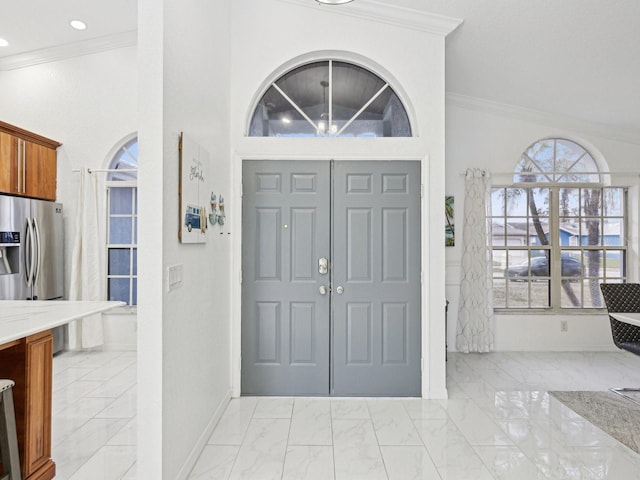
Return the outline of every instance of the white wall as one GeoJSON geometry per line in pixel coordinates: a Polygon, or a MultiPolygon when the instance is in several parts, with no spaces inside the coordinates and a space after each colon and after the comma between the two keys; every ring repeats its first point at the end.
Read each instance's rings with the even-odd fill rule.
{"type": "MultiPolygon", "coordinates": [[[[137,59],[135,47],[127,47],[14,70],[0,72],[0,119],[7,122],[61,142],[58,152],[57,179],[57,201],[64,203],[65,239],[65,292],[67,296],[70,277],[70,262],[74,236],[79,176],[71,171],[85,165],[94,168],[107,168],[112,148],[124,138],[137,131],[137,59]]],[[[108,348],[133,350],[136,343],[135,314],[122,312],[117,315],[104,315],[105,339],[108,348]]],[[[98,179],[105,179],[104,174],[98,174],[98,179]]]]}
{"type": "Polygon", "coordinates": [[[204,180],[212,191],[227,192],[229,184],[229,126],[230,52],[229,48],[230,0],[211,2],[207,0],[139,0],[140,158],[139,162],[140,230],[139,275],[144,278],[139,291],[139,391],[138,413],[139,433],[138,478],[177,479],[186,478],[211,432],[230,395],[229,287],[230,235],[214,235],[215,228],[210,226],[211,237],[206,244],[184,245],[178,242],[179,213],[178,190],[179,169],[178,138],[183,131],[210,153],[210,178],[204,180]],[[184,284],[180,289],[166,292],[166,268],[177,263],[184,266],[184,284]]]}
{"type": "MultiPolygon", "coordinates": [[[[605,162],[602,166],[613,172],[638,172],[635,176],[627,175],[624,181],[633,186],[630,197],[632,211],[638,212],[638,182],[640,145],[630,140],[610,138],[614,132],[573,120],[472,99],[461,98],[451,94],[447,101],[446,138],[446,195],[455,195],[456,246],[446,248],[446,294],[450,302],[448,320],[448,349],[454,352],[458,304],[462,247],[464,192],[464,178],[462,174],[468,167],[487,168],[497,182],[502,182],[514,178],[500,174],[512,172],[522,153],[527,147],[539,139],[551,136],[565,137],[580,143],[605,162]]],[[[607,313],[563,315],[561,314],[496,314],[495,335],[495,350],[507,350],[544,351],[603,350],[614,349],[607,313]],[[560,332],[561,320],[568,320],[568,332],[560,332]]],[[[630,267],[629,275],[632,280],[638,278],[638,223],[631,226],[633,242],[630,251],[629,263],[630,267]]]]}

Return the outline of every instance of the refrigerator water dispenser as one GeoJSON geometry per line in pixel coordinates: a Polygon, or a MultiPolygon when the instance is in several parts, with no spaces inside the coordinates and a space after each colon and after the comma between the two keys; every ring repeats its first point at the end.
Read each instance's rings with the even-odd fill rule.
{"type": "Polygon", "coordinates": [[[6,275],[15,274],[20,272],[19,264],[20,232],[0,232],[0,275],[6,275]]]}

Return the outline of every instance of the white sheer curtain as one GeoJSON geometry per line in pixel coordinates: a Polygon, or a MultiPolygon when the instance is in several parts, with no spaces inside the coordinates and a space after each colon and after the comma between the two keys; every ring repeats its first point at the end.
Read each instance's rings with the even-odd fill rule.
{"type": "Polygon", "coordinates": [[[488,352],[492,350],[494,341],[491,241],[490,204],[490,174],[487,170],[475,169],[467,169],[465,178],[464,219],[462,241],[463,252],[462,257],[462,268],[456,338],[456,347],[458,351],[466,353],[473,352],[488,352]]]}
{"type": "MultiPolygon", "coordinates": [[[[99,221],[101,217],[97,195],[98,189],[95,174],[90,173],[89,168],[83,167],[80,171],[80,180],[77,201],[77,206],[74,241],[71,262],[71,272],[69,300],[104,300],[102,292],[103,278],[100,259],[100,234],[99,221]]],[[[103,336],[102,315],[98,314],[74,321],[69,324],[69,349],[78,349],[95,347],[104,344],[103,336]]]]}

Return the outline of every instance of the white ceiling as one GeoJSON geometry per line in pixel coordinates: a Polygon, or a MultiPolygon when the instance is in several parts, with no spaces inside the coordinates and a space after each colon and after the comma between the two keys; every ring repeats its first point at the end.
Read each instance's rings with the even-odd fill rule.
{"type": "Polygon", "coordinates": [[[571,117],[607,127],[617,132],[640,138],[640,2],[636,0],[395,0],[394,3],[415,8],[428,8],[431,12],[462,18],[465,22],[446,39],[446,88],[449,92],[571,117]]]}
{"type": "MultiPolygon", "coordinates": [[[[446,39],[446,90],[455,97],[517,106],[578,119],[640,140],[640,0],[382,0],[387,4],[426,11],[463,19],[464,23],[446,39]]],[[[0,64],[40,52],[51,47],[63,48],[130,35],[137,27],[137,0],[65,0],[59,3],[48,0],[3,1],[0,19],[0,37],[10,41],[10,47],[0,48],[0,64]],[[81,32],[70,29],[68,21],[75,18],[85,21],[90,28],[81,32]]]]}
{"type": "Polygon", "coordinates": [[[0,17],[0,37],[10,42],[9,47],[0,47],[0,58],[52,47],[58,47],[78,42],[85,42],[93,39],[136,30],[137,26],[137,0],[65,0],[61,1],[41,0],[20,0],[18,1],[3,1],[0,17]],[[83,31],[77,31],[69,26],[69,20],[78,19],[84,21],[89,27],[83,31]]]}

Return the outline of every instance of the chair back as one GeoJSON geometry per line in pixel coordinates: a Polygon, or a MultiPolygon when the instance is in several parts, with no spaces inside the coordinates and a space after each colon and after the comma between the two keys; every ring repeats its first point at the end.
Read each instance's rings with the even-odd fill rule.
{"type": "MultiPolygon", "coordinates": [[[[640,284],[636,283],[601,283],[600,287],[607,309],[609,313],[621,313],[640,312],[640,284]]],[[[613,341],[617,347],[628,349],[627,344],[640,342],[640,328],[633,325],[618,321],[609,315],[611,325],[613,341]]]]}
{"type": "Polygon", "coordinates": [[[627,312],[640,312],[640,283],[601,283],[600,287],[608,312],[618,312],[622,313],[627,312]]]}

